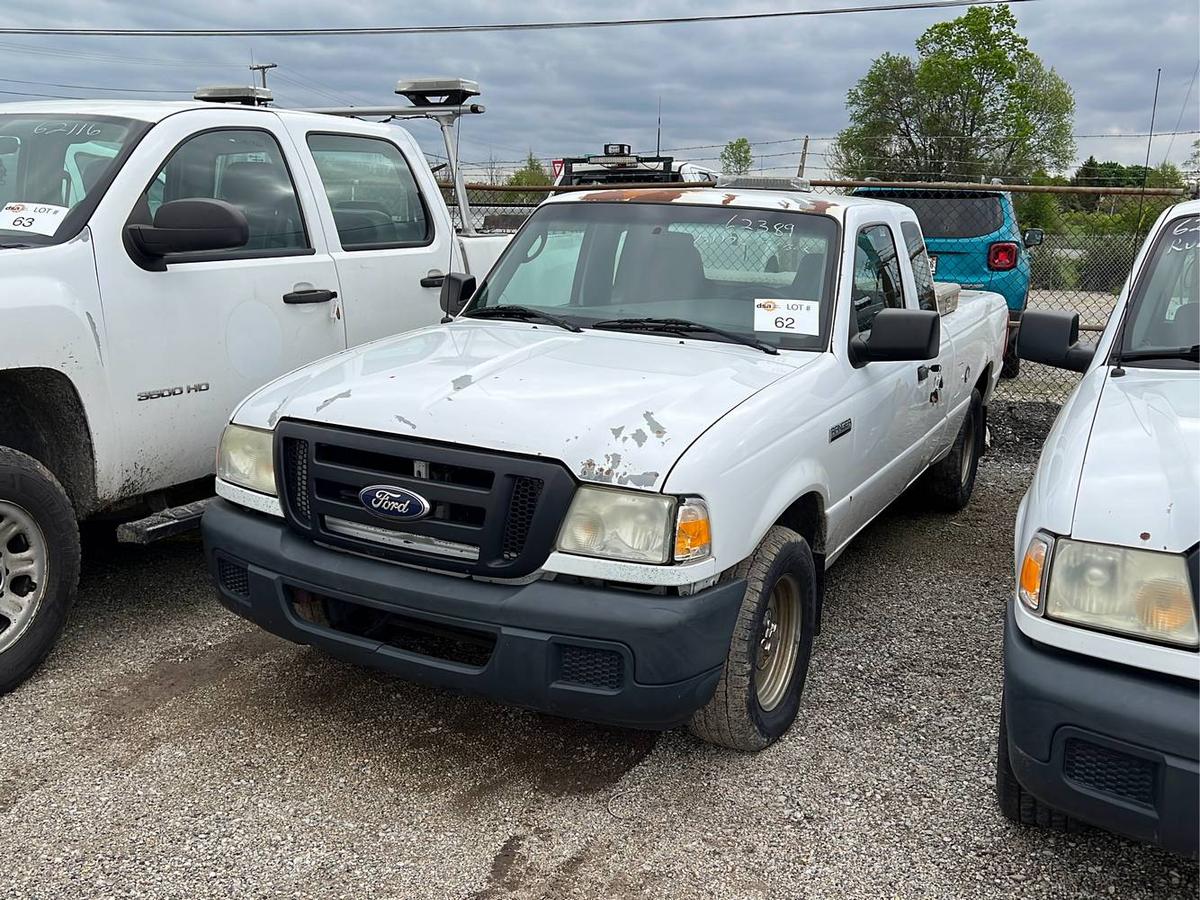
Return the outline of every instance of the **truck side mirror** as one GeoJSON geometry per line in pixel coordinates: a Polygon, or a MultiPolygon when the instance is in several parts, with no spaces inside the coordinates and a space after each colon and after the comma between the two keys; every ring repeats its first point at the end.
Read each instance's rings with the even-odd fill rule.
{"type": "Polygon", "coordinates": [[[456,317],[470,300],[476,289],[476,278],[471,275],[460,273],[450,273],[445,275],[441,286],[440,301],[441,308],[448,318],[456,317]]]}
{"type": "Polygon", "coordinates": [[[224,201],[205,198],[189,198],[164,203],[154,216],[153,225],[129,224],[125,229],[130,242],[147,258],[160,258],[169,254],[199,252],[243,247],[249,241],[249,226],[245,215],[240,209],[224,201]]]}
{"type": "Polygon", "coordinates": [[[1024,232],[1023,241],[1025,247],[1030,248],[1041,245],[1044,240],[1044,230],[1040,228],[1030,228],[1024,232]]]}
{"type": "Polygon", "coordinates": [[[1085,372],[1091,364],[1095,351],[1095,347],[1079,345],[1079,317],[1077,313],[1061,311],[1046,311],[1026,310],[1021,322],[1017,343],[1017,354],[1021,359],[1078,372],[1085,372]]]}
{"type": "Polygon", "coordinates": [[[941,317],[937,311],[888,308],[881,310],[874,316],[869,333],[855,335],[850,341],[850,355],[852,363],[856,368],[875,361],[923,361],[937,358],[940,350],[940,329],[941,317]]]}

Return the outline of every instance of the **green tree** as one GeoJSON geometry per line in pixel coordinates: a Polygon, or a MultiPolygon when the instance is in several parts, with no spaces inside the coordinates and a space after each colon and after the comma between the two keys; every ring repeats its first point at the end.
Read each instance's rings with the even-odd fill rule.
{"type": "Polygon", "coordinates": [[[974,7],[959,18],[931,26],[916,42],[917,58],[887,53],[876,59],[847,96],[850,125],[840,133],[832,149],[832,167],[845,177],[860,178],[871,176],[904,180],[972,180],[986,176],[1026,176],[1038,170],[1062,169],[1074,156],[1073,128],[1074,100],[1070,86],[1052,69],[1047,69],[1016,29],[1016,20],[1007,6],[974,7]]]}
{"type": "Polygon", "coordinates": [[[746,137],[741,137],[729,141],[721,152],[720,157],[722,173],[738,175],[747,173],[753,167],[753,159],[751,145],[746,137]]]}
{"type": "MultiPolygon", "coordinates": [[[[552,184],[552,179],[540,160],[536,158],[530,149],[525,163],[522,167],[516,170],[508,177],[506,184],[513,187],[544,186],[552,184]]],[[[511,194],[502,194],[508,202],[521,203],[540,203],[547,195],[542,192],[515,192],[511,194]]]]}

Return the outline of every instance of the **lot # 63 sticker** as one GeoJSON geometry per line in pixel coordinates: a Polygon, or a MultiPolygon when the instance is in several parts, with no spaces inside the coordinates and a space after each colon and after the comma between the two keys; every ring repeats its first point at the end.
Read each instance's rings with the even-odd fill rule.
{"type": "Polygon", "coordinates": [[[757,299],[755,303],[753,328],[755,332],[812,335],[820,334],[820,304],[816,301],[781,299],[757,299]]]}
{"type": "Polygon", "coordinates": [[[19,202],[8,202],[0,212],[0,229],[31,232],[46,236],[53,236],[66,215],[70,211],[68,207],[37,203],[19,202]]]}

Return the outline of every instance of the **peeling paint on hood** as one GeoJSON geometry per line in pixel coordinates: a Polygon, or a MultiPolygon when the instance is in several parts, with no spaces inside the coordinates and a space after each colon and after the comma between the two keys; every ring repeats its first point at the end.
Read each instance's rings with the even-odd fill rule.
{"type": "Polygon", "coordinates": [[[578,334],[523,323],[458,321],[371,343],[296,371],[249,397],[234,416],[237,423],[266,428],[274,416],[558,459],[580,479],[657,490],[676,460],[711,424],[754,393],[817,358],[815,353],[788,353],[773,357],[740,345],[595,331],[578,334]]]}

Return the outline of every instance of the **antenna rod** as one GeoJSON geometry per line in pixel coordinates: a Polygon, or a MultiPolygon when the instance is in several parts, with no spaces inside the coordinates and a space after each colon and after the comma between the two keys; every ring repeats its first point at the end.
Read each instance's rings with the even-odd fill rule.
{"type": "Polygon", "coordinates": [[[661,156],[661,93],[658,97],[657,135],[656,136],[656,156],[661,156]]]}
{"type": "Polygon", "coordinates": [[[1149,164],[1154,133],[1155,117],[1161,77],[1161,66],[1157,70],[1155,87],[1147,145],[1139,203],[1137,221],[1134,231],[1134,248],[1135,255],[1139,241],[1145,198],[1145,191],[1147,186],[1149,171],[1149,164]]]}

